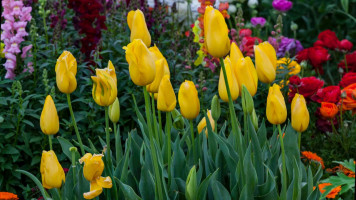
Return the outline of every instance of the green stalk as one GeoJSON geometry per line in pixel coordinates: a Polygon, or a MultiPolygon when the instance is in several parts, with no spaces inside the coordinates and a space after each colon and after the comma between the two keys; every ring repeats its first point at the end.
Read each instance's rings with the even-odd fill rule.
{"type": "Polygon", "coordinates": [[[159,145],[160,145],[161,141],[162,143],[164,142],[159,140],[159,139],[157,127],[157,121],[155,111],[155,102],[154,95],[155,94],[151,93],[152,109],[153,116],[152,117],[153,119],[154,133],[155,138],[159,145]]]}
{"type": "Polygon", "coordinates": [[[72,163],[73,176],[73,180],[74,186],[76,183],[76,175],[75,171],[76,167],[76,162],[75,155],[76,149],[75,151],[71,151],[72,163]]]}
{"type": "Polygon", "coordinates": [[[158,116],[159,124],[159,128],[158,132],[159,138],[162,143],[163,146],[163,142],[162,127],[161,112],[162,111],[158,110],[158,116]]]}
{"type": "Polygon", "coordinates": [[[70,94],[67,94],[67,99],[70,112],[72,120],[72,121],[75,131],[78,141],[79,142],[82,155],[83,157],[85,153],[83,145],[78,129],[75,119],[71,103],[70,94]]]}
{"type": "Polygon", "coordinates": [[[153,159],[154,170],[155,172],[156,186],[156,190],[158,194],[157,196],[159,200],[163,200],[163,195],[161,181],[158,163],[156,151],[156,149],[154,145],[154,139],[153,135],[154,135],[152,128],[150,104],[149,95],[147,91],[145,86],[144,85],[143,90],[145,101],[146,115],[149,132],[150,147],[152,159],[153,159]]]}
{"type": "Polygon", "coordinates": [[[283,140],[283,133],[282,133],[280,124],[278,124],[279,135],[281,147],[282,153],[282,189],[281,198],[282,200],[286,200],[287,198],[286,194],[287,190],[287,176],[286,167],[285,154],[285,150],[283,140]]]}
{"type": "Polygon", "coordinates": [[[116,156],[116,160],[117,166],[119,165],[120,157],[122,157],[123,153],[122,155],[122,148],[121,141],[120,130],[119,126],[117,129],[117,124],[115,123],[113,123],[114,125],[115,142],[116,156]]]}
{"type": "Polygon", "coordinates": [[[53,150],[52,145],[52,136],[50,135],[48,135],[49,142],[50,150],[53,150]]]}
{"type": "Polygon", "coordinates": [[[195,163],[196,159],[196,152],[194,138],[195,138],[194,135],[193,121],[191,120],[190,119],[190,123],[191,139],[192,144],[191,148],[192,146],[193,156],[193,160],[195,163]]]}
{"type": "Polygon", "coordinates": [[[57,191],[59,195],[60,200],[62,200],[61,193],[60,189],[58,188],[56,188],[57,191]]]}
{"type": "Polygon", "coordinates": [[[301,149],[301,132],[298,132],[298,140],[299,152],[301,149]]]}
{"type": "Polygon", "coordinates": [[[167,146],[168,164],[167,168],[168,176],[168,185],[170,185],[171,181],[171,122],[171,114],[170,112],[166,112],[166,128],[165,132],[167,136],[167,146]]]}
{"type": "Polygon", "coordinates": [[[109,166],[111,166],[111,156],[110,141],[109,124],[108,107],[109,106],[105,106],[105,122],[106,126],[105,130],[106,134],[106,139],[107,151],[106,149],[107,158],[109,166]]]}

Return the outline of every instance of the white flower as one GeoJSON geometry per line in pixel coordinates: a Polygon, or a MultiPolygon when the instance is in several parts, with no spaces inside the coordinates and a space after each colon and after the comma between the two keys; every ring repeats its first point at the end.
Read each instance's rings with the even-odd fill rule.
{"type": "Polygon", "coordinates": [[[248,0],[248,6],[253,9],[254,8],[258,5],[258,0],[248,0]]]}
{"type": "Polygon", "coordinates": [[[235,5],[230,4],[228,9],[228,13],[231,14],[236,13],[237,9],[235,5]]]}

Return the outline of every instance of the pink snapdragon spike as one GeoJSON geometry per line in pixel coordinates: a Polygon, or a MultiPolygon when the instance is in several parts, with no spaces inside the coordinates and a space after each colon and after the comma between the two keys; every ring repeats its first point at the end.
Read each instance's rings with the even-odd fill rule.
{"type": "Polygon", "coordinates": [[[255,26],[260,25],[262,27],[265,25],[266,21],[266,19],[262,17],[255,17],[251,18],[251,23],[253,27],[257,27],[255,26]]]}
{"type": "MultiPolygon", "coordinates": [[[[16,55],[21,53],[21,44],[25,39],[23,38],[29,35],[26,31],[26,27],[28,23],[32,18],[31,14],[32,8],[24,6],[23,0],[2,0],[2,4],[3,10],[2,16],[5,20],[1,27],[2,30],[1,39],[4,43],[5,46],[3,52],[5,55],[6,61],[3,65],[7,71],[5,78],[12,79],[16,76],[15,72],[16,66],[16,55]]],[[[30,55],[28,52],[32,49],[32,45],[29,45],[22,48],[22,53],[21,58],[23,59],[30,55]]],[[[32,64],[28,63],[26,71],[31,72],[32,64]]]]}

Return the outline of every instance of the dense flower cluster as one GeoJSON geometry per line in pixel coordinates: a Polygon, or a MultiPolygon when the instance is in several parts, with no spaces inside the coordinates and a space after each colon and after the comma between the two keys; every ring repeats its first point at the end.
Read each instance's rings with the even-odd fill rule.
{"type": "MultiPolygon", "coordinates": [[[[21,58],[26,58],[28,53],[32,47],[32,45],[27,46],[23,47],[21,52],[21,44],[24,40],[24,37],[28,36],[26,29],[27,24],[31,19],[31,12],[32,8],[24,6],[23,0],[15,0],[17,1],[9,0],[2,0],[3,11],[2,16],[6,20],[1,26],[2,31],[1,38],[5,45],[3,52],[5,55],[6,61],[4,65],[7,71],[5,78],[13,79],[16,75],[15,74],[16,65],[17,61],[17,55],[22,52],[21,58]]],[[[30,69],[33,65],[29,62],[28,66],[30,69]]]]}
{"type": "Polygon", "coordinates": [[[75,27],[80,33],[85,35],[81,40],[81,50],[85,55],[88,61],[91,56],[92,52],[96,50],[98,44],[101,38],[102,33],[101,30],[106,28],[105,22],[106,16],[102,14],[104,10],[104,7],[101,1],[97,0],[69,0],[68,7],[73,9],[76,12],[76,16],[73,20],[75,27]]]}

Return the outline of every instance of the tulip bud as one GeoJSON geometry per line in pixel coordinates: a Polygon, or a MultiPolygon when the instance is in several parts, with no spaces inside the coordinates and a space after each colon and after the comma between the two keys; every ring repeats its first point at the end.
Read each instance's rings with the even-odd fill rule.
{"type": "Polygon", "coordinates": [[[276,63],[277,61],[276,52],[273,46],[267,42],[264,42],[254,46],[255,56],[256,72],[257,70],[258,79],[262,82],[268,84],[272,83],[275,79],[276,75],[276,63]]]}
{"type": "Polygon", "coordinates": [[[58,160],[56,155],[53,150],[49,150],[51,151],[43,151],[42,154],[40,167],[40,171],[42,179],[42,184],[44,188],[49,189],[56,188],[60,188],[65,181],[65,174],[63,169],[58,160]]]}
{"type": "Polygon", "coordinates": [[[241,57],[236,63],[232,63],[233,69],[234,69],[234,73],[238,82],[240,95],[241,95],[242,91],[242,85],[246,85],[245,86],[251,95],[253,96],[255,95],[257,91],[258,81],[257,73],[252,61],[250,57],[244,57],[246,58],[241,57]]]}
{"type": "Polygon", "coordinates": [[[120,117],[120,104],[118,99],[117,96],[114,102],[114,103],[109,106],[109,116],[110,120],[114,123],[117,123],[119,121],[120,117]]]}
{"type": "Polygon", "coordinates": [[[242,87],[242,105],[244,113],[247,113],[252,114],[252,112],[254,108],[254,102],[251,95],[245,86],[244,84],[242,87]]]}
{"type": "Polygon", "coordinates": [[[177,109],[175,109],[171,112],[173,120],[173,124],[174,128],[179,129],[183,129],[184,127],[184,120],[182,116],[177,109]]]}
{"type": "Polygon", "coordinates": [[[204,38],[205,38],[204,42],[208,53],[215,57],[220,58],[225,56],[230,50],[230,40],[228,36],[229,31],[224,18],[220,11],[215,9],[211,6],[207,6],[205,10],[204,19],[204,38]]]}
{"type": "MultiPolygon", "coordinates": [[[[206,118],[204,117],[199,123],[197,127],[199,135],[201,133],[203,129],[207,126],[206,118]]],[[[211,112],[211,110],[207,110],[207,115],[211,126],[213,131],[215,131],[215,122],[212,117],[211,112]]],[[[206,128],[205,133],[207,138],[208,136],[208,132],[206,128]]]]}
{"type": "Polygon", "coordinates": [[[156,71],[155,62],[154,58],[152,54],[140,39],[136,39],[131,42],[131,43],[124,47],[122,48],[126,50],[126,59],[129,65],[129,70],[130,76],[135,85],[141,86],[145,86],[153,82],[155,77],[156,71]]]}
{"type": "MultiPolygon", "coordinates": [[[[239,88],[238,83],[233,70],[231,66],[231,63],[229,57],[227,56],[224,61],[225,68],[229,86],[231,97],[233,101],[237,99],[239,95],[239,88]]],[[[220,98],[224,101],[227,102],[229,101],[228,96],[227,90],[226,86],[223,71],[221,67],[219,82],[218,89],[220,98]]]]}
{"type": "Polygon", "coordinates": [[[218,121],[219,118],[221,114],[220,102],[217,96],[218,95],[214,95],[214,96],[211,103],[211,110],[212,118],[215,120],[213,121],[218,121]]]}
{"type": "Polygon", "coordinates": [[[231,46],[230,55],[230,59],[233,66],[236,65],[239,59],[243,58],[243,55],[241,51],[238,46],[237,46],[235,42],[232,42],[231,46]]]}
{"type": "Polygon", "coordinates": [[[59,120],[56,108],[53,100],[51,96],[49,94],[46,98],[43,108],[40,119],[40,126],[43,133],[47,135],[52,135],[56,134],[59,130],[59,120]]]}
{"type": "Polygon", "coordinates": [[[174,92],[173,88],[169,79],[169,75],[165,75],[162,79],[162,80],[159,86],[157,102],[157,109],[161,111],[168,112],[169,112],[175,109],[176,105],[176,96],[174,92]]]}
{"type": "Polygon", "coordinates": [[[72,54],[68,51],[64,51],[57,60],[57,62],[55,67],[56,77],[56,81],[58,89],[63,93],[68,94],[72,93],[76,88],[77,86],[77,82],[75,77],[77,72],[77,64],[76,60],[72,54]]]}
{"type": "Polygon", "coordinates": [[[252,122],[255,129],[256,130],[258,130],[258,118],[256,114],[255,110],[253,107],[252,114],[251,116],[250,114],[250,118],[252,122]]]}
{"type": "Polygon", "coordinates": [[[284,123],[287,117],[287,111],[285,101],[283,96],[280,90],[280,88],[277,84],[273,84],[273,86],[269,88],[269,91],[267,99],[266,114],[268,120],[271,124],[275,124],[275,125],[284,123]]]}
{"type": "Polygon", "coordinates": [[[148,48],[151,44],[151,37],[146,24],[144,15],[142,11],[138,9],[135,11],[130,11],[127,16],[127,21],[129,28],[131,32],[130,39],[131,43],[134,39],[141,39],[148,48]]]}
{"type": "Polygon", "coordinates": [[[298,132],[303,132],[307,129],[309,122],[309,112],[306,105],[306,102],[303,95],[297,94],[295,94],[295,96],[292,101],[291,108],[291,124],[294,129],[298,132]]]}
{"type": "Polygon", "coordinates": [[[181,84],[178,94],[178,100],[180,108],[181,114],[187,119],[191,120],[195,119],[198,115],[200,111],[200,102],[198,96],[198,92],[193,82],[191,81],[187,81],[187,80],[181,84]]]}
{"type": "Polygon", "coordinates": [[[186,189],[185,196],[187,200],[195,200],[199,197],[197,197],[198,193],[198,184],[196,174],[196,170],[195,166],[193,166],[190,171],[187,178],[186,183],[186,189]]]}
{"type": "Polygon", "coordinates": [[[117,81],[115,71],[115,69],[111,62],[109,62],[108,67],[103,69],[96,69],[96,76],[91,76],[93,83],[92,95],[95,102],[100,106],[110,106],[115,100],[117,96],[117,81]]]}

